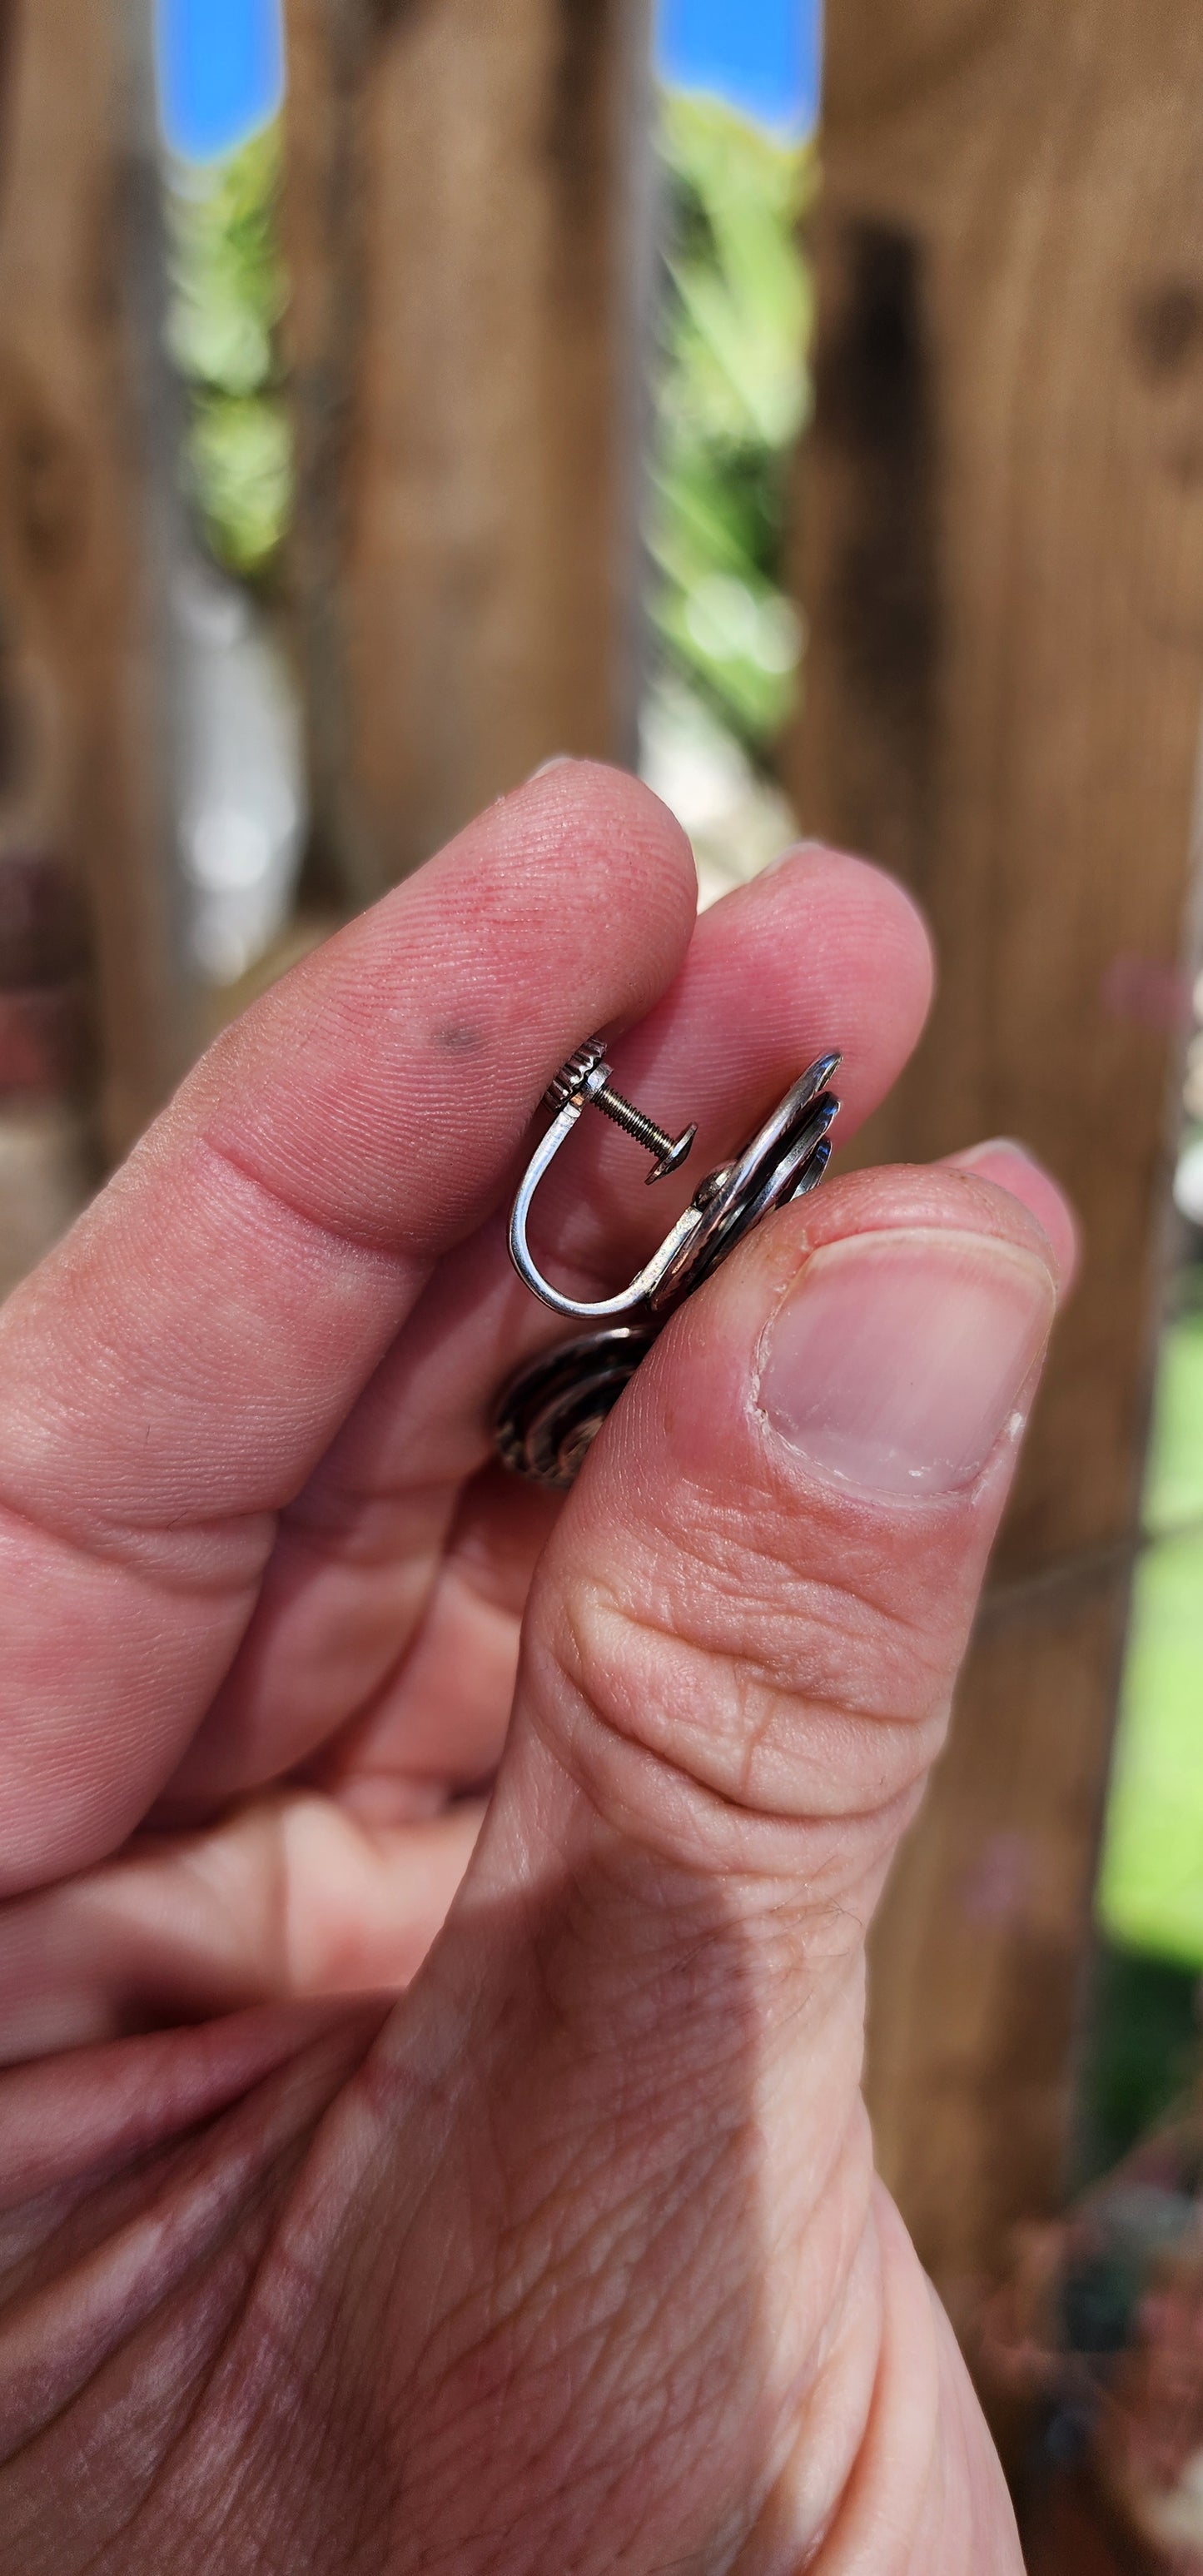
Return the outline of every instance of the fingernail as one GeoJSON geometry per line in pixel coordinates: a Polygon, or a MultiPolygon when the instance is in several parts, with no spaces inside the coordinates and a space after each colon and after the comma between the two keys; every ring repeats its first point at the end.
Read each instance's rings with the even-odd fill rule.
{"type": "Polygon", "coordinates": [[[1016,1154],[1029,1161],[1036,1160],[1021,1140],[1006,1134],[1001,1134],[978,1142],[947,1157],[949,1163],[970,1165],[980,1158],[1002,1152],[1016,1154]]]}
{"type": "Polygon", "coordinates": [[[1032,1171],[1043,1173],[1045,1168],[1027,1146],[1013,1136],[999,1135],[947,1156],[945,1160],[953,1168],[974,1169],[985,1164],[1001,1164],[1012,1160],[1032,1171]]]}
{"type": "Polygon", "coordinates": [[[973,1485],[1005,1430],[1021,1428],[1016,1407],[1051,1327],[1056,1297],[1052,1279],[1040,1260],[992,1238],[969,1233],[915,1229],[862,1235],[818,1249],[771,1326],[760,1382],[760,1405],[773,1428],[822,1478],[886,1498],[947,1494],[973,1485]]]}
{"type": "Polygon", "coordinates": [[[800,858],[813,856],[824,851],[827,845],[816,840],[807,838],[793,841],[764,865],[758,872],[761,878],[766,878],[782,870],[788,865],[800,858]]]}
{"type": "Polygon", "coordinates": [[[1078,1260],[1078,1245],[1073,1216],[1054,1177],[1024,1143],[1010,1136],[999,1136],[947,1157],[947,1166],[979,1176],[1008,1191],[1033,1215],[1049,1240],[1061,1290],[1067,1291],[1075,1276],[1078,1260]]]}
{"type": "Polygon", "coordinates": [[[531,783],[561,766],[572,764],[574,756],[566,753],[556,753],[543,760],[529,775],[527,783],[531,783]]]}

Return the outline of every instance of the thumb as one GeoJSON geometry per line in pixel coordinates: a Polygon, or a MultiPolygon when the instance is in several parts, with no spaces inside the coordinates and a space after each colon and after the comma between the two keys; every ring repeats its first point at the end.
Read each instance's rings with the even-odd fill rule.
{"type": "Polygon", "coordinates": [[[646,1361],[559,1523],[532,1591],[511,1743],[479,1872],[552,1867],[596,1843],[664,1931],[666,1871],[716,1881],[759,1913],[764,1884],[787,1898],[799,1932],[781,1966],[792,1981],[865,1929],[887,1863],[940,1743],[987,1556],[1010,1483],[1056,1304],[1055,1258],[1046,1235],[1018,1200],[967,1169],[862,1174],[779,1216],[679,1316],[646,1361]]]}
{"type": "MultiPolygon", "coordinates": [[[[1015,1199],[970,1170],[858,1175],[773,1219],[673,1321],[602,1435],[549,1545],[532,1595],[514,1724],[489,1820],[457,1906],[413,2000],[455,1990],[471,2038],[458,2075],[467,2239],[502,2244],[487,2293],[459,2288],[455,2422],[480,2409],[478,2457],[501,2454],[507,2529],[530,2529],[531,2566],[744,2566],[810,2565],[846,2569],[1018,2570],[1010,2511],[962,2367],[901,2230],[875,2191],[860,2085],[864,1932],[891,1854],[934,1755],[1055,1307],[1053,1257],[1046,1236],[1015,1199]],[[589,2507],[605,2494],[605,2546],[589,2507]]],[[[465,2536],[486,2506],[474,2485],[465,2536]]]]}

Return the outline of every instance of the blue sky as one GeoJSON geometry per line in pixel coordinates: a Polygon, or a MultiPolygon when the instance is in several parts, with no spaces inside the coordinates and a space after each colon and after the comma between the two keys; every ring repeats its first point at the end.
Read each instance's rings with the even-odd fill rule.
{"type": "Polygon", "coordinates": [[[195,160],[208,160],[259,127],[279,104],[283,75],[282,42],[279,0],[155,0],[160,108],[165,135],[172,148],[195,160]]]}
{"type": "Polygon", "coordinates": [[[820,0],[658,0],[658,59],[665,77],[683,86],[714,92],[770,126],[797,131],[813,122],[818,98],[820,0]]]}
{"type": "MultiPolygon", "coordinates": [[[[209,159],[258,127],[279,103],[283,74],[279,0],[156,0],[160,94],[164,127],[171,146],[192,159],[209,159]]],[[[658,63],[666,77],[684,86],[714,92],[773,127],[796,130],[811,122],[817,102],[820,0],[658,0],[658,63]]]]}

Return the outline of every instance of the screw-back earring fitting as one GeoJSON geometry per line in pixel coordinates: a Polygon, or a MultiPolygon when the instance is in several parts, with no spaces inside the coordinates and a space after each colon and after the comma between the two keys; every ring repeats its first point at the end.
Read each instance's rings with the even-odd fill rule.
{"type": "Polygon", "coordinates": [[[657,1285],[680,1242],[691,1234],[696,1220],[688,1209],[652,1258],[626,1288],[606,1300],[580,1301],[559,1291],[542,1275],[530,1251],[527,1230],[531,1205],[539,1185],[586,1106],[602,1110],[656,1157],[654,1169],[646,1176],[649,1183],[668,1176],[685,1161],[697,1133],[693,1124],[674,1140],[614,1090],[602,1040],[595,1038],[579,1049],[557,1075],[545,1095],[545,1104],[557,1113],[528,1164],[510,1215],[509,1247],[514,1266],[531,1291],[555,1311],[574,1318],[600,1319],[620,1316],[642,1305],[657,1285]]]}
{"type": "Polygon", "coordinates": [[[658,1249],[625,1288],[609,1298],[587,1301],[571,1298],[544,1277],[529,1250],[528,1225],[534,1193],[586,1107],[594,1106],[609,1116],[656,1158],[649,1182],[680,1168],[697,1133],[692,1125],[674,1140],[615,1090],[600,1039],[579,1048],[550,1085],[545,1102],[556,1114],[527,1166],[510,1215],[509,1248],[517,1273],[537,1297],[559,1314],[608,1327],[563,1344],[527,1367],[503,1392],[494,1422],[500,1456],[515,1471],[558,1488],[571,1484],[596,1433],[671,1311],[697,1288],[766,1214],[816,1187],[831,1153],[827,1133],[840,1104],[826,1087],[841,1058],[835,1052],[818,1058],[792,1087],[736,1159],[707,1175],[658,1249]]]}

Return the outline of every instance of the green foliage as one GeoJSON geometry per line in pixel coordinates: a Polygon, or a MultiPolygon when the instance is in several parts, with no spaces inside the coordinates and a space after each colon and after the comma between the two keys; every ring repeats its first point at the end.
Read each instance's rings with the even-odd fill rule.
{"type": "MultiPolygon", "coordinates": [[[[813,150],[782,145],[715,101],[668,94],[661,113],[668,216],[667,270],[651,544],[660,577],[654,611],[667,660],[754,753],[765,747],[789,710],[800,649],[797,619],[777,580],[789,458],[806,413],[810,280],[797,235],[815,188],[813,150]]],[[[268,572],[287,526],[292,494],[290,442],[280,377],[279,328],[286,287],[275,234],[281,146],[275,125],[212,167],[174,166],[169,189],[172,255],[171,346],[190,393],[188,475],[208,542],[219,561],[242,575],[268,572]]]]}
{"type": "Polygon", "coordinates": [[[1203,1313],[1189,1308],[1165,1331],[1161,1345],[1143,1519],[1150,1541],[1136,1567],[1115,1760],[1110,1791],[1098,1899],[1101,1927],[1118,1945],[1203,1967],[1203,1313]]]}
{"type": "Polygon", "coordinates": [[[169,327],[172,353],[190,389],[189,477],[209,545],[219,561],[244,576],[261,574],[269,567],[287,524],[292,488],[290,442],[280,383],[278,328],[284,305],[284,276],[275,235],[280,156],[279,130],[274,124],[218,163],[203,168],[174,164],[168,192],[173,287],[169,327]]]}
{"type": "Polygon", "coordinates": [[[662,103],[662,145],[668,188],[667,294],[659,398],[659,436],[650,545],[661,576],[654,614],[667,658],[752,752],[764,749],[792,702],[800,645],[798,622],[778,580],[790,453],[805,420],[809,398],[806,360],[812,289],[798,234],[815,189],[814,148],[784,146],[716,101],[669,93],[662,103]]]}

